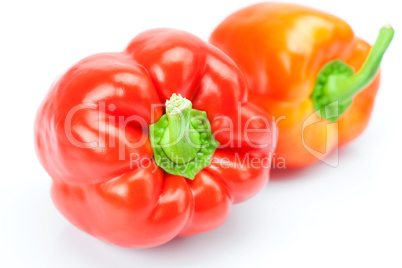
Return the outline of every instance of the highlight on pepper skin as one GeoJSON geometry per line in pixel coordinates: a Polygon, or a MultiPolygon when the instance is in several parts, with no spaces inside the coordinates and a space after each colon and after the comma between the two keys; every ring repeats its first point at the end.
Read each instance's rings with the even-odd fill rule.
{"type": "MultiPolygon", "coordinates": [[[[116,128],[116,124],[125,127],[129,127],[134,124],[139,126],[143,131],[148,131],[148,125],[145,119],[137,115],[133,115],[128,117],[122,116],[108,115],[106,120],[109,124],[101,124],[100,118],[106,114],[115,111],[116,107],[113,103],[106,106],[105,102],[99,102],[98,104],[90,103],[84,104],[80,104],[70,110],[67,115],[64,124],[65,134],[69,142],[73,145],[80,148],[104,148],[105,144],[100,133],[94,136],[98,138],[84,143],[77,140],[72,131],[72,120],[76,113],[85,109],[94,109],[98,111],[98,115],[97,120],[99,124],[97,131],[103,133],[116,128]]],[[[257,148],[266,147],[270,144],[276,144],[278,132],[270,127],[266,118],[257,115],[250,117],[246,123],[242,132],[243,138],[251,148],[257,148]],[[272,133],[271,142],[264,144],[253,144],[247,134],[251,132],[258,132],[263,134],[267,130],[272,133]],[[260,120],[266,124],[266,129],[250,129],[250,123],[254,120],[260,120]]],[[[324,163],[336,168],[339,163],[338,152],[338,145],[333,149],[329,157],[326,151],[318,151],[311,147],[304,141],[304,134],[307,133],[309,127],[325,119],[321,116],[320,111],[317,111],[305,119],[302,126],[301,137],[303,145],[311,154],[324,163]]],[[[259,165],[263,168],[278,169],[286,169],[286,159],[273,152],[266,159],[254,158],[248,157],[242,164],[242,166],[259,165]]],[[[118,140],[119,144],[109,143],[109,147],[116,147],[119,151],[119,159],[123,161],[127,157],[124,150],[126,146],[133,148],[138,148],[143,146],[149,141],[149,137],[143,136],[135,141],[129,141],[124,132],[117,132],[116,135],[121,135],[118,140]]],[[[222,129],[218,129],[211,133],[213,137],[221,132],[227,132],[229,136],[233,136],[234,131],[233,126],[233,119],[226,116],[219,116],[210,120],[215,121],[223,121],[228,127],[222,129]]],[[[138,166],[144,167],[148,167],[150,163],[148,158],[140,157],[139,153],[131,153],[129,156],[131,169],[138,166]]],[[[326,137],[327,143],[335,141],[338,144],[338,122],[328,122],[326,137]]],[[[323,108],[328,110],[327,115],[331,114],[338,117],[337,103],[334,102],[323,108]]],[[[279,122],[287,119],[287,115],[282,115],[277,118],[271,115],[271,120],[277,125],[279,122]]],[[[227,148],[234,147],[234,140],[231,140],[226,143],[217,145],[220,148],[227,148]]],[[[151,111],[157,111],[160,107],[165,108],[165,104],[151,104],[151,111]]],[[[181,127],[181,132],[171,143],[173,144],[181,140],[185,133],[181,127]]],[[[220,163],[215,163],[223,167],[227,165],[228,159],[223,158],[220,163]]],[[[239,103],[237,113],[237,117],[241,119],[240,115],[242,107],[239,103]]],[[[198,147],[201,149],[200,145],[193,143],[189,140],[192,147],[198,147]]],[[[182,160],[184,166],[188,166],[191,162],[182,160]]],[[[210,126],[208,120],[208,131],[211,131],[210,126]]],[[[166,160],[166,165],[170,164],[170,160],[166,160]]],[[[176,156],[177,161],[181,156],[176,156]]],[[[331,148],[331,146],[327,146],[324,148],[331,148]]]]}
{"type": "MultiPolygon", "coordinates": [[[[82,103],[77,105],[70,109],[66,116],[64,123],[64,131],[68,141],[73,146],[84,149],[101,149],[106,147],[106,143],[104,137],[105,133],[116,130],[119,125],[123,129],[132,127],[134,125],[146,133],[150,127],[147,123],[145,118],[137,115],[125,116],[116,116],[110,113],[116,111],[116,105],[112,104],[106,105],[105,101],[98,103],[82,103]],[[77,113],[86,109],[95,110],[98,114],[94,118],[98,122],[98,126],[92,140],[80,141],[78,136],[74,134],[74,127],[73,120],[77,113]],[[108,124],[102,123],[103,118],[108,124]]],[[[271,146],[275,148],[278,133],[276,127],[272,127],[269,121],[276,123],[284,118],[277,119],[272,116],[268,118],[258,115],[251,116],[245,121],[241,133],[235,132],[233,119],[239,122],[243,121],[241,116],[242,110],[241,103],[239,103],[236,118],[232,118],[222,115],[209,119],[219,125],[226,125],[227,127],[217,129],[213,131],[206,115],[201,117],[197,117],[195,120],[205,122],[206,128],[203,132],[211,132],[211,139],[220,133],[232,137],[237,134],[238,140],[230,139],[225,143],[216,145],[217,148],[235,148],[240,140],[244,140],[249,147],[256,149],[267,148],[271,146]],[[270,139],[261,144],[253,143],[253,139],[249,135],[253,133],[258,133],[262,135],[267,132],[272,134],[270,139]],[[262,128],[257,128],[253,127],[253,122],[257,122],[262,128]]],[[[112,142],[108,144],[108,148],[117,148],[120,161],[126,161],[125,147],[134,148],[139,148],[144,146],[149,142],[153,135],[139,137],[137,140],[129,140],[125,132],[116,132],[115,135],[119,136],[118,143],[112,142]]],[[[286,167],[285,159],[281,158],[271,165],[263,164],[268,161],[272,162],[271,156],[262,161],[258,158],[246,159],[242,165],[256,165],[259,161],[264,168],[275,168],[282,169],[286,167]]],[[[180,126],[178,135],[168,144],[164,145],[165,148],[172,147],[183,139],[188,133],[185,132],[186,126],[180,126]]],[[[131,165],[144,162],[144,166],[149,165],[147,158],[141,158],[138,153],[131,153],[129,156],[131,165]]],[[[188,144],[199,151],[206,147],[188,138],[188,144]]],[[[160,104],[151,104],[151,113],[153,113],[162,107],[164,110],[167,105],[162,103],[160,104]]],[[[177,162],[191,163],[180,156],[175,156],[177,162]]],[[[179,121],[184,122],[183,113],[178,112],[179,121]]],[[[195,128],[190,128],[189,133],[196,132],[195,128]]],[[[275,156],[275,151],[270,154],[275,156]]],[[[224,160],[221,165],[225,166],[224,160]]]]}

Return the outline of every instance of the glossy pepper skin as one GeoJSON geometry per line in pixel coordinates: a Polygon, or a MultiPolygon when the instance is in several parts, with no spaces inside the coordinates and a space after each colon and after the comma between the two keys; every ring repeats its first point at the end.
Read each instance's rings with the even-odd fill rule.
{"type": "Polygon", "coordinates": [[[326,64],[335,60],[340,60],[358,72],[368,57],[371,47],[368,43],[355,36],[350,26],[342,20],[330,14],[299,5],[269,2],[252,5],[234,13],[227,18],[215,29],[210,38],[210,42],[222,50],[234,60],[247,77],[250,89],[249,98],[274,116],[278,124],[279,134],[276,156],[284,158],[289,169],[307,166],[325,158],[334,148],[347,144],[361,134],[369,122],[380,80],[379,73],[355,95],[350,106],[337,120],[328,120],[317,114],[312,98],[318,75],[326,64]]]}
{"type": "Polygon", "coordinates": [[[51,196],[58,210],[72,223],[80,229],[100,239],[119,246],[135,248],[153,247],[165,243],[177,236],[188,236],[212,230],[223,224],[228,216],[232,204],[251,198],[268,182],[269,168],[239,165],[246,157],[261,159],[270,158],[275,144],[271,135],[277,130],[272,122],[259,119],[249,122],[248,129],[264,129],[263,133],[251,132],[247,137],[252,143],[246,142],[242,128],[252,116],[268,117],[247,99],[247,82],[233,61],[219,50],[188,33],[169,29],[157,29],[145,32],[134,38],[124,52],[97,54],[84,59],[73,66],[53,84],[37,114],[35,125],[35,147],[40,161],[52,179],[51,196]],[[210,165],[198,173],[193,180],[169,174],[156,165],[148,135],[148,127],[159,120],[164,113],[163,103],[173,95],[178,94],[192,101],[193,108],[206,112],[216,138],[221,145],[214,153],[210,165]],[[222,130],[230,123],[218,117],[233,118],[233,134],[222,130]],[[130,154],[143,161],[133,163],[130,154]],[[140,139],[144,141],[141,146],[134,146],[140,139]],[[224,168],[218,163],[225,160],[224,168]],[[237,115],[239,104],[242,112],[237,115]],[[254,148],[256,144],[265,146],[254,148]]]}

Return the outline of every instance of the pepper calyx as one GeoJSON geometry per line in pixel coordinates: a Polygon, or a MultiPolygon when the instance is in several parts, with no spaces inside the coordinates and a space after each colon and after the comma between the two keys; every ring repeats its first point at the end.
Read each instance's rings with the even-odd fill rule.
{"type": "Polygon", "coordinates": [[[149,130],[151,145],[153,149],[156,164],[170,174],[181,176],[193,180],[198,172],[210,165],[211,158],[219,144],[213,136],[211,132],[211,127],[205,111],[200,111],[192,108],[192,102],[179,95],[173,94],[171,98],[166,101],[166,113],[155,123],[149,126],[149,130]]]}
{"type": "Polygon", "coordinates": [[[371,50],[365,62],[362,67],[356,74],[350,66],[340,60],[335,60],[328,63],[322,68],[317,77],[314,89],[311,96],[315,110],[320,112],[321,116],[335,123],[347,110],[352,103],[354,96],[369,85],[376,76],[380,67],[381,61],[384,54],[391,42],[394,34],[394,30],[390,25],[386,25],[381,29],[376,41],[371,50]]]}

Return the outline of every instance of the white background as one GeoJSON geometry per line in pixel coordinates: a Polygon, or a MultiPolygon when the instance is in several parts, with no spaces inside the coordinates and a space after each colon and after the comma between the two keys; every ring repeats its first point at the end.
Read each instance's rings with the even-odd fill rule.
{"type": "Polygon", "coordinates": [[[396,28],[395,38],[383,61],[381,86],[371,122],[363,135],[353,143],[341,149],[339,167],[333,168],[322,163],[302,170],[272,175],[273,179],[261,193],[247,202],[234,206],[227,222],[216,230],[190,238],[180,238],[157,248],[142,250],[125,249],[106,244],[78,230],[60,215],[53,205],[49,195],[50,179],[38,162],[33,147],[33,121],[36,110],[52,82],[67,68],[80,59],[94,53],[122,50],[135,35],[147,29],[158,27],[170,27],[189,31],[206,40],[215,26],[229,14],[254,1],[140,1],[68,1],[61,3],[54,1],[2,1],[0,5],[0,166],[0,267],[263,267],[402,267],[402,182],[401,101],[402,97],[401,38],[402,31],[401,6],[397,0],[367,1],[339,1],[306,0],[298,2],[333,13],[348,21],[359,36],[373,43],[380,27],[388,21],[396,28]]]}

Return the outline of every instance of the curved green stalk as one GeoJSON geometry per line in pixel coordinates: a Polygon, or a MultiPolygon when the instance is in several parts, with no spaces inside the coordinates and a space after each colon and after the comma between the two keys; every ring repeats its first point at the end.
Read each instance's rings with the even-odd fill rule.
{"type": "Polygon", "coordinates": [[[375,77],[380,67],[381,61],[384,54],[391,42],[394,34],[393,28],[388,24],[381,29],[376,41],[369,54],[362,68],[355,74],[351,67],[339,60],[332,61],[325,65],[318,75],[312,97],[315,110],[320,110],[322,116],[327,119],[334,121],[338,120],[341,115],[345,112],[352,102],[353,97],[359,92],[370,84],[375,77]],[[329,105],[337,102],[338,102],[338,105],[329,105]]]}

